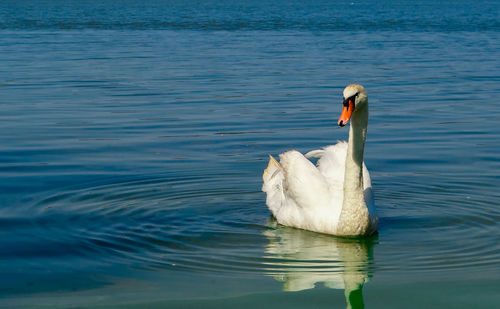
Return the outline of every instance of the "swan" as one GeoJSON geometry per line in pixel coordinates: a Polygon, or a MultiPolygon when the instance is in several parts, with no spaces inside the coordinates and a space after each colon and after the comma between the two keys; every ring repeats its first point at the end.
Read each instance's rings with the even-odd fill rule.
{"type": "Polygon", "coordinates": [[[305,156],[295,150],[287,151],[279,156],[280,162],[270,155],[268,165],[263,174],[263,184],[262,189],[266,194],[266,204],[279,224],[302,229],[339,236],[365,236],[373,234],[377,231],[378,218],[375,211],[370,176],[363,159],[368,120],[368,98],[365,90],[361,85],[353,84],[346,87],[343,92],[343,108],[338,124],[341,128],[351,122],[348,143],[342,142],[316,150],[308,152],[305,156]],[[313,157],[318,159],[316,166],[308,159],[313,157]]]}

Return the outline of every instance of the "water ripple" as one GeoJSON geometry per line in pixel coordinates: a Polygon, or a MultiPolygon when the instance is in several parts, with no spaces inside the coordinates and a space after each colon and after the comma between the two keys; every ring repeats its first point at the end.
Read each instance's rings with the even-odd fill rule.
{"type": "Polygon", "coordinates": [[[473,201],[452,208],[441,205],[438,210],[424,199],[412,203],[426,203],[411,209],[420,209],[420,215],[396,216],[381,216],[381,241],[371,241],[367,252],[374,250],[380,254],[365,253],[353,259],[347,252],[365,247],[356,240],[351,241],[278,226],[272,221],[265,223],[266,210],[252,202],[261,192],[247,192],[237,187],[226,188],[211,185],[218,178],[200,177],[173,178],[159,176],[127,179],[111,183],[89,184],[55,193],[34,203],[31,208],[38,214],[35,218],[12,217],[2,219],[2,230],[14,226],[21,231],[12,243],[6,242],[4,246],[9,249],[9,255],[2,254],[2,258],[17,257],[44,256],[58,259],[72,257],[98,259],[109,263],[119,261],[139,269],[167,269],[187,272],[266,273],[281,277],[285,274],[305,272],[320,276],[341,274],[349,261],[359,264],[360,269],[374,269],[390,271],[403,259],[406,272],[463,270],[467,268],[489,268],[500,258],[500,250],[486,241],[498,227],[500,212],[491,213],[491,208],[473,201]],[[399,241],[391,244],[391,234],[406,235],[406,245],[399,241]],[[404,249],[390,250],[395,245],[418,248],[422,251],[404,249]],[[31,231],[36,231],[36,237],[23,237],[31,231]],[[435,235],[441,235],[439,239],[425,239],[435,235]]]}

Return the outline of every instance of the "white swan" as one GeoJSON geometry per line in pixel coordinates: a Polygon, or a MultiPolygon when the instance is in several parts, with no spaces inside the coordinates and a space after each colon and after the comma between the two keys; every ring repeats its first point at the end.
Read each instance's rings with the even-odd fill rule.
{"type": "Polygon", "coordinates": [[[279,224],[313,231],[341,236],[356,236],[373,234],[377,229],[378,220],[374,207],[370,177],[363,160],[368,120],[368,99],[365,89],[360,85],[348,85],[343,92],[344,99],[342,113],[338,121],[339,126],[343,127],[351,120],[348,143],[342,142],[321,149],[308,152],[305,156],[294,150],[280,154],[280,164],[271,155],[268,166],[263,173],[264,183],[262,189],[267,194],[266,203],[279,224]],[[306,158],[319,158],[316,166],[306,158]]]}

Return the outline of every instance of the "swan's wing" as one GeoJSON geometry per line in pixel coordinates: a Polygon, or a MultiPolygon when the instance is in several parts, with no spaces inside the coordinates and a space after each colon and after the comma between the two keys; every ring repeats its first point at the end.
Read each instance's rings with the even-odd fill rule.
{"type": "Polygon", "coordinates": [[[329,202],[330,196],[328,186],[322,174],[314,164],[297,151],[292,150],[280,155],[280,161],[285,175],[284,188],[286,192],[286,196],[294,200],[299,207],[306,209],[314,209],[318,206],[329,202]]]}
{"type": "MultiPolygon", "coordinates": [[[[341,201],[343,200],[343,188],[345,169],[345,161],[347,153],[348,143],[341,141],[336,144],[319,150],[314,150],[306,154],[306,157],[313,157],[319,159],[317,163],[318,169],[325,178],[328,183],[335,198],[341,201]]],[[[367,205],[372,220],[376,220],[376,213],[370,175],[366,166],[363,162],[363,184],[365,201],[367,205]]],[[[372,223],[376,226],[376,222],[372,223]]]]}
{"type": "Polygon", "coordinates": [[[262,190],[267,193],[266,203],[277,220],[280,224],[318,231],[326,231],[332,224],[327,225],[325,218],[332,218],[327,212],[331,212],[331,197],[328,186],[324,178],[316,167],[307,159],[303,155],[296,151],[290,151],[280,155],[280,164],[271,157],[269,164],[263,175],[264,184],[262,190]]]}
{"type": "Polygon", "coordinates": [[[347,142],[339,142],[335,145],[328,146],[320,150],[309,152],[306,156],[312,153],[319,159],[317,163],[318,169],[321,173],[327,180],[330,184],[342,190],[343,186],[345,169],[345,160],[348,146],[347,142]]]}
{"type": "Polygon", "coordinates": [[[332,196],[329,216],[331,216],[333,222],[337,223],[341,213],[343,198],[343,188],[345,168],[345,161],[347,150],[347,142],[338,142],[336,145],[328,146],[320,150],[314,150],[306,154],[307,157],[313,157],[318,158],[317,165],[317,169],[323,176],[328,186],[331,196],[332,196]]]}
{"type": "MultiPolygon", "coordinates": [[[[343,189],[344,176],[345,174],[345,162],[348,146],[347,142],[339,142],[335,145],[331,145],[319,150],[314,150],[307,153],[305,157],[312,158],[318,158],[317,166],[319,170],[328,182],[343,189]]],[[[369,172],[365,164],[363,162],[363,185],[365,192],[366,201],[373,201],[373,197],[371,193],[371,182],[369,172]],[[366,193],[370,193],[368,196],[366,193]]]]}
{"type": "Polygon", "coordinates": [[[363,183],[365,202],[366,202],[368,207],[373,206],[374,202],[371,180],[369,172],[365,164],[363,162],[363,183]]]}
{"type": "Polygon", "coordinates": [[[374,200],[374,196],[371,183],[370,175],[367,168],[365,164],[363,162],[363,174],[364,196],[365,200],[368,210],[369,214],[370,214],[371,225],[376,231],[378,224],[378,217],[375,206],[374,200]]]}

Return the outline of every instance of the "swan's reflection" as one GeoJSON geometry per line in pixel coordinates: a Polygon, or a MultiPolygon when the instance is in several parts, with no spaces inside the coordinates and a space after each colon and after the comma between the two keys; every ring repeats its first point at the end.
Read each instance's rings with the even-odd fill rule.
{"type": "Polygon", "coordinates": [[[270,228],[263,233],[269,239],[269,243],[265,251],[268,269],[269,273],[276,279],[283,282],[283,289],[287,291],[297,291],[314,288],[316,284],[323,283],[326,287],[336,289],[344,289],[347,304],[347,308],[363,308],[362,288],[371,276],[369,265],[373,264],[372,249],[376,239],[375,237],[360,239],[345,239],[282,226],[277,224],[275,220],[270,220],[268,224],[270,228]]]}

